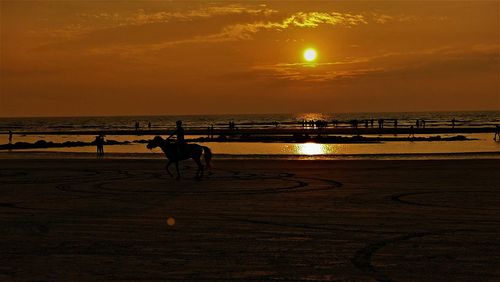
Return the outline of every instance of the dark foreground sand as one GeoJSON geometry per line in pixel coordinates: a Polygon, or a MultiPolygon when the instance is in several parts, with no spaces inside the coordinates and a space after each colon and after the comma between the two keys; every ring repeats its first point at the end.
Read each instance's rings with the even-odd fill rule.
{"type": "Polygon", "coordinates": [[[194,167],[191,162],[183,162],[184,179],[177,182],[163,172],[163,160],[0,160],[0,280],[143,280],[209,279],[348,280],[384,280],[499,281],[500,274],[500,160],[394,161],[216,161],[213,176],[200,182],[193,180],[194,167]],[[175,219],[175,225],[168,225],[168,217],[175,219]]]}

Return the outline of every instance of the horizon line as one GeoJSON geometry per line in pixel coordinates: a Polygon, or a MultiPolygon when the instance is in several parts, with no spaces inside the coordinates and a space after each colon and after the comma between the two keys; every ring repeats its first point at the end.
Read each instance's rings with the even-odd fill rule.
{"type": "Polygon", "coordinates": [[[288,115],[311,114],[371,114],[375,113],[384,114],[392,113],[390,114],[399,113],[440,113],[469,112],[500,112],[500,108],[495,110],[441,110],[419,111],[379,111],[369,112],[365,111],[355,112],[317,112],[313,111],[307,112],[291,112],[259,113],[231,113],[217,114],[213,113],[205,114],[201,113],[193,114],[154,114],[138,115],[134,114],[130,115],[117,114],[105,115],[59,115],[61,116],[53,115],[45,115],[23,116],[0,116],[0,119],[23,118],[70,118],[103,117],[160,117],[173,116],[171,117],[180,116],[233,116],[256,115],[288,115]]]}

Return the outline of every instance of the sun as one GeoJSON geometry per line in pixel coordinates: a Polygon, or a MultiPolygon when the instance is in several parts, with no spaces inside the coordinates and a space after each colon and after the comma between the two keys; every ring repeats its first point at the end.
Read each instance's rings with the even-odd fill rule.
{"type": "Polygon", "coordinates": [[[313,48],[309,48],[305,50],[303,54],[305,60],[309,62],[311,62],[315,60],[317,56],[317,54],[316,50],[312,49],[313,48]]]}

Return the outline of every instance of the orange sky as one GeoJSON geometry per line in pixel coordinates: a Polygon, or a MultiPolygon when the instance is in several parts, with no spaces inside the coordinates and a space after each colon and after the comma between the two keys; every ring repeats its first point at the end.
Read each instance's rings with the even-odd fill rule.
{"type": "Polygon", "coordinates": [[[436,2],[430,1],[346,2],[250,1],[243,2],[117,1],[2,1],[0,7],[0,116],[135,115],[254,113],[413,111],[446,110],[500,110],[499,31],[499,1],[436,2]],[[319,57],[314,64],[304,63],[302,53],[308,46],[316,49],[319,57]]]}

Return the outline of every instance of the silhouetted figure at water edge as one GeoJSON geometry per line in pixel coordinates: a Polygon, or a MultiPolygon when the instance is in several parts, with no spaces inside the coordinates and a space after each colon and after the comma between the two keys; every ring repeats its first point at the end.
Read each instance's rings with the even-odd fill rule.
{"type": "Polygon", "coordinates": [[[374,119],[370,119],[370,124],[372,129],[374,126],[374,119]]]}
{"type": "Polygon", "coordinates": [[[368,120],[365,120],[364,124],[365,122],[365,128],[368,128],[368,120]]]}
{"type": "Polygon", "coordinates": [[[494,138],[492,139],[495,141],[500,141],[500,125],[496,125],[494,138]]]}
{"type": "Polygon", "coordinates": [[[338,126],[338,120],[333,120],[332,123],[332,124],[336,129],[338,126]]]}
{"type": "MultiPolygon", "coordinates": [[[[169,175],[173,177],[172,173],[169,170],[169,166],[173,163],[175,163],[177,174],[177,179],[180,179],[180,174],[178,164],[179,161],[184,160],[191,158],[195,161],[198,167],[196,174],[196,179],[200,180],[203,176],[204,171],[204,167],[201,162],[201,157],[203,154],[205,161],[206,167],[210,170],[210,165],[212,154],[210,149],[205,146],[201,146],[197,144],[186,144],[185,152],[179,152],[177,144],[173,144],[170,140],[165,140],[159,136],[155,136],[147,145],[147,149],[152,149],[157,147],[161,148],[168,160],[168,162],[166,166],[166,170],[169,175]]],[[[176,132],[179,134],[181,132],[176,132]]]]}
{"type": "Polygon", "coordinates": [[[398,126],[398,121],[396,118],[394,121],[394,128],[397,128],[398,126]]]}
{"type": "Polygon", "coordinates": [[[12,144],[12,141],[13,135],[11,130],[8,131],[9,137],[8,138],[9,144],[12,144]]]}
{"type": "Polygon", "coordinates": [[[229,121],[229,129],[231,130],[235,130],[236,129],[235,122],[233,121],[229,121]]]}
{"type": "Polygon", "coordinates": [[[413,124],[411,127],[410,125],[409,134],[408,138],[412,138],[416,137],[414,135],[414,129],[413,124]]]}
{"type": "Polygon", "coordinates": [[[425,120],[422,119],[421,122],[421,127],[424,128],[425,128],[425,120]]]}
{"type": "Polygon", "coordinates": [[[452,125],[452,128],[456,127],[455,126],[456,119],[454,117],[451,121],[452,125]]]}
{"type": "Polygon", "coordinates": [[[151,130],[151,122],[148,122],[148,130],[151,130]]]}
{"type": "Polygon", "coordinates": [[[416,121],[416,128],[419,128],[420,126],[420,122],[418,118],[416,121]]]}
{"type": "Polygon", "coordinates": [[[383,127],[384,120],[383,119],[379,119],[378,121],[379,129],[382,129],[383,127]]]}
{"type": "Polygon", "coordinates": [[[135,123],[135,130],[138,131],[139,129],[139,123],[137,120],[135,123]]]}
{"type": "Polygon", "coordinates": [[[94,142],[96,146],[97,159],[98,158],[102,158],[104,155],[104,145],[105,141],[104,139],[104,135],[100,134],[96,136],[94,142]]]}

